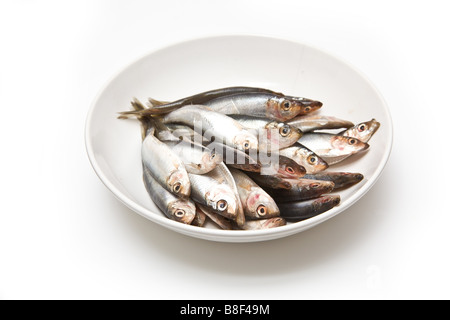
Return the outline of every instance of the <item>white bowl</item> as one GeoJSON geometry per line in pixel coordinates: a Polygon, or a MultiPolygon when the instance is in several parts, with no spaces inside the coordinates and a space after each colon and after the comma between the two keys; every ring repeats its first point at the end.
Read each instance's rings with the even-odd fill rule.
{"type": "Polygon", "coordinates": [[[280,39],[256,36],[220,36],[194,40],[176,44],[146,55],[132,63],[114,77],[99,94],[93,103],[87,118],[85,135],[87,152],[93,168],[108,189],[129,208],[158,224],[186,235],[209,240],[231,242],[246,242],[267,240],[284,237],[303,231],[327,220],[348,208],[364,195],[375,183],[388,160],[392,143],[392,123],[388,109],[382,97],[367,78],[346,63],[331,55],[315,48],[299,43],[280,39]],[[164,100],[174,100],[200,92],[228,86],[250,86],[267,88],[289,95],[306,97],[323,101],[322,114],[331,115],[357,123],[375,118],[381,123],[381,127],[369,142],[371,146],[368,151],[329,169],[362,173],[366,178],[358,184],[340,193],[341,199],[340,205],[322,214],[306,220],[267,230],[221,230],[210,225],[204,228],[181,224],[165,217],[151,200],[145,189],[142,179],[140,151],[141,141],[139,122],[135,120],[117,120],[117,112],[129,109],[131,97],[136,97],[144,101],[149,97],[164,100]]]}

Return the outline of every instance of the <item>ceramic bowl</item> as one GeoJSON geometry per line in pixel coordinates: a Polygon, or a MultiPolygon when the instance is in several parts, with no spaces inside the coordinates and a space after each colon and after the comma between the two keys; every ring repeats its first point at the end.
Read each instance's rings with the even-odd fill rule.
{"type": "Polygon", "coordinates": [[[353,67],[330,54],[305,44],[276,38],[256,36],[219,36],[192,40],[175,44],[147,54],[125,67],[101,90],[92,105],[87,118],[85,136],[87,153],[95,172],[107,188],[125,205],[135,212],[164,227],[186,235],[208,240],[230,242],[247,242],[268,240],[288,236],[309,229],[341,213],[361,198],[376,182],[389,158],[392,142],[392,123],[388,108],[381,95],[366,77],[353,67]],[[369,150],[356,157],[352,157],[333,167],[333,171],[346,171],[363,173],[365,179],[358,184],[346,190],[340,191],[341,204],[328,211],[310,219],[267,230],[221,230],[210,224],[203,228],[182,224],[166,218],[151,200],[143,184],[140,151],[141,145],[140,126],[137,120],[117,120],[118,112],[128,110],[133,96],[145,102],[148,97],[163,100],[174,100],[205,91],[229,86],[249,86],[266,88],[289,95],[306,97],[323,101],[322,114],[331,115],[357,123],[375,118],[381,123],[381,127],[371,140],[369,150]]]}

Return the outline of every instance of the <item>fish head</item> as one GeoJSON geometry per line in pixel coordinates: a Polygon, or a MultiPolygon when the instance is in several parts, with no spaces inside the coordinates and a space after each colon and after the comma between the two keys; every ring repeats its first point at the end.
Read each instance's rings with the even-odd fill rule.
{"type": "Polygon", "coordinates": [[[309,188],[312,190],[317,190],[317,192],[321,194],[331,192],[334,188],[335,184],[331,181],[319,180],[314,180],[316,181],[312,181],[309,185],[309,188]]]}
{"type": "Polygon", "coordinates": [[[280,138],[280,147],[283,148],[287,147],[292,145],[302,137],[303,133],[300,129],[285,123],[279,123],[278,126],[278,131],[280,138]]]}
{"type": "Polygon", "coordinates": [[[299,111],[296,115],[305,115],[315,111],[321,108],[323,104],[322,102],[315,100],[305,98],[297,97],[291,97],[287,96],[289,97],[284,97],[291,102],[291,104],[295,105],[296,107],[299,111]]]}
{"type": "Polygon", "coordinates": [[[372,120],[360,123],[353,127],[348,129],[349,130],[344,131],[343,135],[356,138],[361,141],[367,143],[370,139],[380,127],[380,123],[374,119],[372,119],[372,120]]]}
{"type": "Polygon", "coordinates": [[[212,150],[206,149],[201,158],[201,162],[200,165],[203,172],[206,173],[214,169],[217,165],[223,161],[223,156],[219,153],[218,153],[214,150],[212,150]]]}
{"type": "Polygon", "coordinates": [[[238,205],[236,197],[233,191],[225,185],[217,184],[212,187],[209,191],[207,195],[207,205],[218,213],[223,216],[231,219],[235,219],[237,215],[238,211],[238,205]]]}
{"type": "Polygon", "coordinates": [[[167,178],[167,183],[171,192],[179,196],[189,197],[190,193],[190,181],[187,173],[185,169],[183,168],[184,169],[179,169],[175,170],[170,174],[168,180],[167,178]]]}
{"type": "Polygon", "coordinates": [[[331,140],[331,144],[335,150],[341,152],[344,154],[352,154],[365,150],[369,147],[369,144],[363,142],[353,137],[335,135],[331,140]]]}
{"type": "Polygon", "coordinates": [[[283,156],[279,154],[278,161],[279,161],[278,166],[278,171],[277,173],[281,176],[287,178],[298,178],[303,176],[307,173],[305,167],[299,164],[295,161],[288,157],[283,156]]]}
{"type": "Polygon", "coordinates": [[[306,170],[306,173],[311,174],[319,172],[324,170],[328,168],[328,166],[327,162],[317,155],[317,154],[310,150],[302,147],[297,149],[296,153],[298,153],[297,158],[299,158],[303,159],[302,164],[306,170]]]}
{"type": "Polygon", "coordinates": [[[303,134],[301,130],[295,127],[289,125],[283,122],[274,121],[269,123],[263,128],[257,130],[257,135],[259,138],[259,146],[260,150],[277,151],[281,149],[286,148],[292,145],[300,139],[303,134]]]}
{"type": "Polygon", "coordinates": [[[278,207],[273,199],[265,192],[259,188],[254,188],[250,193],[246,201],[245,209],[248,213],[248,215],[256,219],[270,218],[272,217],[279,216],[280,212],[278,207]]]}
{"type": "Polygon", "coordinates": [[[283,122],[277,122],[275,121],[270,123],[265,127],[270,130],[268,134],[268,139],[274,139],[277,143],[279,149],[285,148],[290,146],[300,139],[303,134],[300,129],[290,125],[283,122]],[[270,137],[269,135],[270,132],[270,137]]]}
{"type": "Polygon", "coordinates": [[[326,195],[328,196],[323,196],[318,198],[313,202],[313,206],[318,209],[320,208],[325,209],[327,210],[332,208],[340,203],[340,196],[338,195],[326,195]]]}
{"type": "Polygon", "coordinates": [[[285,96],[277,96],[269,99],[267,103],[266,114],[269,118],[276,119],[281,121],[285,121],[293,118],[298,115],[304,115],[319,109],[323,104],[319,101],[299,97],[285,96]]]}
{"type": "Polygon", "coordinates": [[[233,141],[233,145],[238,149],[246,152],[250,150],[258,150],[258,138],[247,130],[242,130],[241,132],[234,136],[233,141]]]}
{"type": "Polygon", "coordinates": [[[192,201],[188,201],[181,199],[177,200],[170,203],[168,208],[170,213],[174,220],[182,223],[189,224],[192,222],[196,214],[196,209],[195,205],[192,201]]]}

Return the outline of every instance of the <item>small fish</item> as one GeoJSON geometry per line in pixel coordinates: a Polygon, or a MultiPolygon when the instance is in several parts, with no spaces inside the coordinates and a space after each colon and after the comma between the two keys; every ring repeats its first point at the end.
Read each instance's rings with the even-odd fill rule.
{"type": "Polygon", "coordinates": [[[176,221],[187,224],[191,224],[195,217],[196,211],[194,202],[187,198],[180,198],[176,196],[171,192],[165,189],[152,175],[147,167],[143,164],[143,176],[144,184],[149,195],[158,208],[169,218],[176,221]]]}
{"type": "Polygon", "coordinates": [[[300,138],[298,142],[308,148],[312,150],[320,157],[327,161],[327,158],[332,158],[344,156],[349,156],[356,153],[363,151],[369,148],[368,144],[360,141],[356,138],[326,133],[306,133],[300,138]]]}
{"type": "Polygon", "coordinates": [[[284,218],[280,217],[276,217],[272,218],[255,220],[247,220],[242,228],[242,229],[247,230],[257,230],[268,229],[282,226],[286,225],[286,221],[284,218]]]}
{"type": "Polygon", "coordinates": [[[143,116],[153,114],[165,114],[177,109],[185,105],[198,104],[206,105],[217,111],[227,114],[242,114],[268,118],[283,121],[290,119],[298,115],[307,114],[316,110],[322,106],[322,102],[301,97],[287,96],[281,93],[262,88],[244,87],[229,87],[208,91],[168,103],[160,102],[154,99],[150,100],[153,107],[140,111],[130,111],[121,113],[122,118],[131,115],[138,115],[143,116]]]}
{"type": "Polygon", "coordinates": [[[303,178],[307,179],[311,179],[321,181],[330,181],[334,183],[334,190],[343,189],[349,187],[358,183],[364,179],[363,175],[359,173],[341,172],[331,172],[326,171],[313,174],[306,174],[303,178]]]}
{"type": "Polygon", "coordinates": [[[265,189],[272,197],[277,203],[294,201],[298,201],[316,198],[324,194],[332,191],[335,186],[333,182],[329,181],[323,181],[310,179],[300,178],[302,179],[289,180],[293,186],[289,189],[277,189],[267,188],[265,189]]]}
{"type": "Polygon", "coordinates": [[[231,175],[225,165],[222,163],[208,173],[200,175],[189,173],[189,178],[191,182],[191,198],[198,203],[209,207],[219,214],[227,218],[234,220],[239,224],[243,224],[244,215],[243,208],[239,198],[237,189],[231,175]]]}
{"type": "Polygon", "coordinates": [[[380,127],[380,123],[374,119],[372,119],[372,120],[360,123],[350,128],[339,133],[340,135],[350,137],[356,138],[362,142],[367,143],[375,133],[378,129],[380,127]]]}
{"type": "Polygon", "coordinates": [[[293,160],[305,168],[306,174],[310,174],[319,172],[324,170],[328,167],[328,163],[313,151],[309,148],[298,142],[295,144],[287,148],[279,150],[280,154],[293,160]]]}
{"type": "Polygon", "coordinates": [[[352,122],[331,116],[313,114],[309,115],[306,115],[293,118],[286,123],[297,128],[299,128],[303,132],[308,132],[316,130],[349,128],[355,125],[352,122]]]}
{"type": "Polygon", "coordinates": [[[244,92],[220,97],[203,103],[205,105],[219,112],[226,114],[239,114],[265,118],[281,121],[285,121],[291,119],[296,116],[302,114],[307,114],[318,109],[322,106],[322,102],[309,99],[290,96],[286,96],[282,94],[262,92],[244,92]]]}
{"type": "Polygon", "coordinates": [[[228,167],[223,162],[219,164],[218,164],[214,171],[216,171],[218,176],[221,178],[224,178],[226,182],[230,187],[233,191],[236,199],[237,207],[236,217],[234,221],[238,227],[242,227],[245,221],[245,216],[244,207],[240,198],[239,191],[237,187],[236,182],[228,167]]]}
{"type": "Polygon", "coordinates": [[[279,203],[280,213],[282,217],[289,221],[300,221],[311,218],[329,210],[336,206],[340,203],[340,195],[326,195],[318,198],[307,200],[292,202],[279,203]]]}
{"type": "Polygon", "coordinates": [[[142,143],[141,152],[142,160],[145,166],[160,184],[173,193],[179,196],[183,196],[188,197],[190,194],[190,184],[189,177],[183,162],[168,145],[162,142],[153,135],[154,129],[151,129],[151,133],[146,136],[142,143]]]}
{"type": "Polygon", "coordinates": [[[258,140],[256,136],[248,131],[243,126],[233,119],[221,113],[212,110],[206,107],[198,105],[190,105],[188,106],[184,106],[165,115],[160,119],[164,123],[181,123],[189,126],[199,133],[202,133],[206,139],[211,140],[213,136],[215,141],[220,142],[246,152],[251,149],[258,150],[258,140]]]}
{"type": "Polygon", "coordinates": [[[207,173],[215,168],[218,164],[222,162],[222,158],[221,155],[216,153],[200,144],[197,144],[191,141],[183,140],[179,141],[164,141],[165,144],[169,146],[172,151],[182,160],[188,173],[201,174],[207,173]]]}
{"type": "Polygon", "coordinates": [[[269,218],[279,216],[279,210],[274,200],[258,185],[244,173],[236,169],[231,168],[230,171],[235,181],[244,210],[245,216],[251,219],[256,219],[269,218]]]}
{"type": "Polygon", "coordinates": [[[299,129],[282,122],[264,118],[260,118],[244,115],[230,115],[230,117],[242,124],[245,128],[254,130],[258,134],[260,150],[276,151],[280,149],[285,148],[295,143],[302,135],[302,131],[299,129]]]}

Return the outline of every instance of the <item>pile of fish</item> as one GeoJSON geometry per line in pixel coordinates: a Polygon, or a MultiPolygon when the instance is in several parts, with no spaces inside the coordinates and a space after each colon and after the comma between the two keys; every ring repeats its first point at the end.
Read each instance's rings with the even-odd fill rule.
{"type": "Polygon", "coordinates": [[[331,116],[319,114],[322,102],[311,99],[289,96],[263,88],[243,87],[229,87],[205,92],[175,101],[158,101],[150,97],[145,105],[135,98],[131,102],[132,110],[120,112],[119,119],[134,118],[140,120],[142,132],[142,163],[144,184],[152,200],[167,217],[182,223],[203,227],[208,219],[222,229],[233,230],[252,230],[276,227],[310,218],[329,210],[340,203],[340,195],[329,193],[347,188],[359,182],[365,177],[360,173],[331,171],[331,166],[369,148],[368,141],[381,125],[375,119],[357,124],[331,116]]]}

